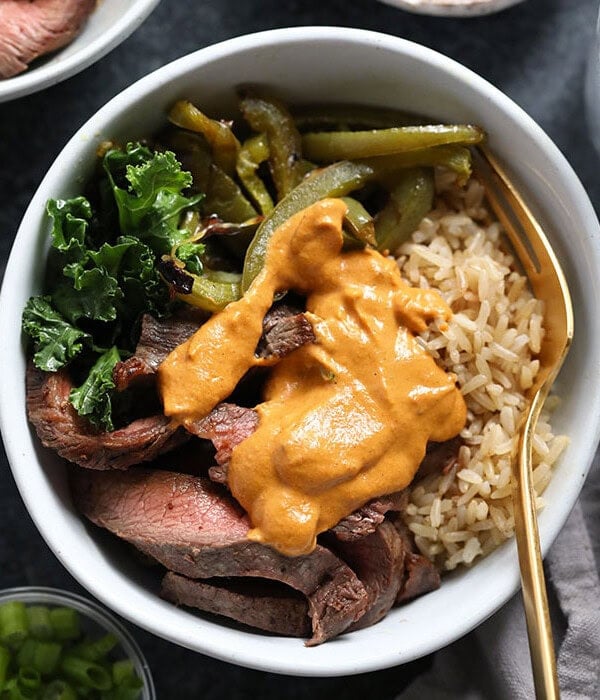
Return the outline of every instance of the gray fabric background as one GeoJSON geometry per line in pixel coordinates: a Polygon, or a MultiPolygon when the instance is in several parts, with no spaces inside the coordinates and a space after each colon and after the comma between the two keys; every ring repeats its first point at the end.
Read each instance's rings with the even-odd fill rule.
{"type": "MultiPolygon", "coordinates": [[[[530,0],[498,14],[476,19],[445,19],[414,15],[368,0],[164,0],[139,30],[104,59],[72,79],[37,94],[0,106],[0,270],[3,270],[20,218],[43,175],[70,135],[101,105],[140,76],[188,52],[243,33],[284,26],[343,25],[387,32],[425,44],[466,64],[508,94],[541,124],[574,166],[598,211],[600,204],[599,161],[591,145],[583,109],[583,72],[596,20],[598,0],[530,0]]],[[[383,700],[396,697],[414,678],[430,679],[432,666],[445,660],[439,654],[396,668],[350,678],[317,679],[289,678],[238,668],[179,648],[132,627],[152,667],[159,698],[189,699],[293,698],[301,700],[336,696],[347,699],[373,697],[383,700]]],[[[76,582],[67,574],[43,542],[26,513],[12,479],[4,453],[0,452],[0,588],[30,584],[56,586],[82,592],[76,582]]],[[[600,529],[600,481],[596,467],[583,495],[588,527],[600,529]]],[[[456,647],[457,655],[477,642],[470,636],[456,647]]],[[[600,561],[600,536],[592,539],[596,561],[600,561]]],[[[499,697],[510,697],[509,689],[496,688],[499,697]]],[[[584,690],[580,697],[595,697],[584,690]]]]}

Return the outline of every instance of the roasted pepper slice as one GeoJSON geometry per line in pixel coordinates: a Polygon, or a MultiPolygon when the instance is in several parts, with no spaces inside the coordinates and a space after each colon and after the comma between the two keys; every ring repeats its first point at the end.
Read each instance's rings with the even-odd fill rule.
{"type": "Polygon", "coordinates": [[[395,184],[391,190],[388,202],[375,218],[375,232],[378,250],[393,253],[412,233],[426,214],[432,209],[434,193],[434,179],[432,169],[422,168],[404,170],[397,176],[395,184]]]}
{"type": "Polygon", "coordinates": [[[361,187],[376,176],[376,169],[369,164],[340,161],[325,168],[316,170],[308,176],[277,204],[272,213],[261,224],[248,248],[245,259],[242,280],[242,294],[246,291],[263,266],[268,245],[275,230],[295,213],[326,197],[342,197],[361,187]]]}
{"type": "Polygon", "coordinates": [[[452,170],[458,174],[458,184],[464,184],[470,176],[472,171],[472,163],[471,154],[468,148],[454,145],[438,146],[385,156],[379,156],[360,160],[381,173],[393,173],[402,168],[427,167],[439,166],[452,170]]]}
{"type": "Polygon", "coordinates": [[[274,203],[263,181],[256,172],[260,164],[268,160],[270,155],[268,141],[265,134],[257,134],[244,142],[238,154],[236,166],[237,173],[242,183],[262,214],[267,215],[273,210],[274,203]]]}
{"type": "Polygon", "coordinates": [[[306,105],[291,109],[299,131],[332,130],[383,129],[401,126],[408,126],[430,122],[421,116],[400,110],[352,104],[334,104],[332,105],[306,105]]]}
{"type": "Polygon", "coordinates": [[[179,266],[170,258],[165,258],[159,262],[158,267],[160,273],[172,292],[174,297],[188,304],[213,313],[221,310],[230,303],[239,299],[241,295],[240,284],[240,276],[232,273],[216,272],[208,270],[202,275],[192,274],[179,266]]]}
{"type": "Polygon", "coordinates": [[[285,197],[300,181],[304,174],[301,162],[302,158],[302,141],[293,119],[286,107],[278,101],[273,99],[264,99],[250,94],[241,99],[240,108],[242,114],[253,130],[259,133],[265,133],[268,139],[270,169],[279,200],[285,197]]]}
{"type": "Polygon", "coordinates": [[[240,143],[231,130],[229,123],[211,119],[198,109],[189,101],[181,100],[173,105],[168,116],[170,121],[179,127],[203,134],[211,148],[213,160],[224,172],[231,176],[235,174],[237,155],[240,148],[240,143]]]}
{"type": "Polygon", "coordinates": [[[202,209],[208,215],[215,214],[224,221],[239,223],[255,217],[257,212],[242,192],[236,182],[217,166],[213,164],[210,169],[205,200],[202,203],[202,209]]]}
{"type": "Polygon", "coordinates": [[[376,247],[376,243],[374,222],[373,218],[359,201],[350,197],[343,197],[347,210],[344,220],[344,227],[352,240],[349,243],[365,245],[376,247]]]}
{"type": "Polygon", "coordinates": [[[468,125],[423,125],[364,131],[347,131],[308,133],[302,137],[302,147],[307,158],[320,162],[329,162],[346,159],[355,159],[386,155],[443,145],[456,143],[466,145],[475,144],[483,141],[484,133],[480,127],[468,125]]]}

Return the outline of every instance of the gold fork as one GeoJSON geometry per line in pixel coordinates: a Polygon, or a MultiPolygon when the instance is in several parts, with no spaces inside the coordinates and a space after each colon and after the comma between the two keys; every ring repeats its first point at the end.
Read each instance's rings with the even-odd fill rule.
{"type": "Polygon", "coordinates": [[[536,425],[541,409],[568,351],[573,335],[574,324],[572,304],[567,282],[558,260],[539,223],[521,197],[502,168],[486,147],[479,147],[474,153],[475,172],[484,186],[489,204],[502,224],[535,294],[545,305],[545,332],[539,356],[540,368],[534,384],[528,392],[528,404],[520,429],[518,450],[513,472],[513,495],[516,536],[533,676],[537,698],[553,699],[560,697],[556,663],[538,531],[532,471],[532,444],[536,425]]]}

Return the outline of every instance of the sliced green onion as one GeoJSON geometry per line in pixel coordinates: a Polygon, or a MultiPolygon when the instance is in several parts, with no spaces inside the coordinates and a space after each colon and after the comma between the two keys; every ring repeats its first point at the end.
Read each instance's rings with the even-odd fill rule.
{"type": "Polygon", "coordinates": [[[28,606],[26,609],[27,622],[30,635],[37,639],[44,640],[52,639],[54,633],[50,619],[50,610],[45,606],[28,606]]]}
{"type": "Polygon", "coordinates": [[[77,700],[77,696],[72,686],[62,679],[57,679],[48,684],[42,696],[42,700],[77,700]]]}
{"type": "Polygon", "coordinates": [[[17,601],[11,601],[0,605],[0,642],[15,650],[24,640],[28,636],[26,610],[24,603],[17,601]]]}
{"type": "Polygon", "coordinates": [[[6,681],[7,677],[8,668],[10,664],[11,659],[11,655],[8,649],[4,646],[0,646],[0,689],[2,689],[6,681]]]}
{"type": "Polygon", "coordinates": [[[49,614],[51,623],[56,639],[64,641],[77,639],[81,635],[80,624],[80,620],[77,611],[71,608],[63,607],[57,607],[50,610],[49,614]]]}
{"type": "Polygon", "coordinates": [[[83,642],[79,643],[70,650],[70,654],[89,661],[96,662],[101,660],[118,645],[118,638],[113,634],[109,633],[96,640],[83,642]]]}
{"type": "Polygon", "coordinates": [[[99,690],[108,690],[112,685],[111,675],[100,665],[91,661],[67,654],[62,660],[60,669],[73,682],[83,687],[92,688],[99,690]]]}

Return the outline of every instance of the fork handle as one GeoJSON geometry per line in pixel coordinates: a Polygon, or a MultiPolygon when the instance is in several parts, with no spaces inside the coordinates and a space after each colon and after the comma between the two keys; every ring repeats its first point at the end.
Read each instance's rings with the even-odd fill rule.
{"type": "Polygon", "coordinates": [[[548,390],[541,389],[535,393],[520,436],[518,460],[515,462],[519,473],[514,481],[515,517],[515,528],[520,566],[523,597],[536,698],[547,700],[559,700],[560,693],[544,573],[540,549],[532,471],[532,444],[536,423],[548,390]]]}

